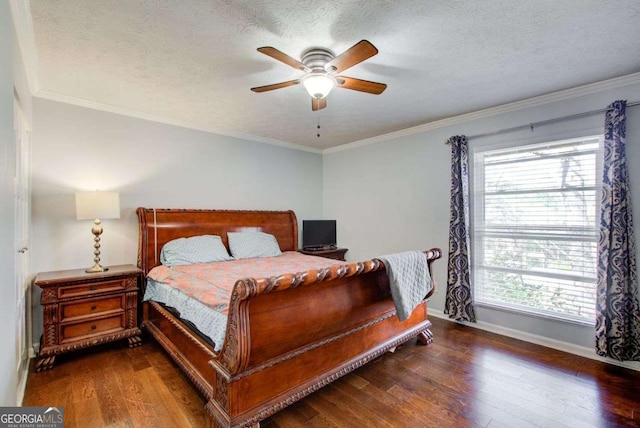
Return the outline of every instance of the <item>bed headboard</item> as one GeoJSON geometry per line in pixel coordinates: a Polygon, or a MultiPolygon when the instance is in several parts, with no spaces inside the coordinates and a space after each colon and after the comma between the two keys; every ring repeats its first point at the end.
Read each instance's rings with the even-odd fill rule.
{"type": "Polygon", "coordinates": [[[297,220],[294,211],[201,210],[193,209],[167,209],[145,208],[136,208],[139,222],[138,265],[146,274],[154,267],[160,264],[160,252],[164,244],[176,238],[207,234],[220,236],[228,249],[227,232],[248,231],[259,231],[275,235],[282,251],[294,251],[298,249],[298,239],[297,220]]]}

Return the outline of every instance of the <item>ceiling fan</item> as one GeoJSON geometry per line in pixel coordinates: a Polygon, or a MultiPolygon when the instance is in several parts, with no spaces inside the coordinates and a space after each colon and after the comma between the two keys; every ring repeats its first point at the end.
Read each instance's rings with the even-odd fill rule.
{"type": "Polygon", "coordinates": [[[252,91],[259,93],[296,85],[301,83],[312,98],[312,110],[316,111],[326,107],[326,97],[334,87],[343,88],[377,95],[382,93],[387,88],[386,84],[348,77],[337,74],[377,54],[378,50],[368,40],[362,40],[341,54],[336,57],[330,50],[323,48],[310,48],[302,54],[301,62],[272,47],[259,47],[258,51],[290,66],[306,73],[302,78],[258,87],[251,88],[252,91]]]}

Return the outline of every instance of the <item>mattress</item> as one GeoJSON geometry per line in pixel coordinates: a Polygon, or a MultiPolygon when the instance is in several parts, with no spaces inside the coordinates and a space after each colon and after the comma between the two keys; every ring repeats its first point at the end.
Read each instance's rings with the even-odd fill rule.
{"type": "Polygon", "coordinates": [[[209,338],[213,345],[215,351],[219,351],[224,341],[229,305],[234,284],[240,279],[249,278],[259,279],[301,272],[345,264],[341,261],[306,255],[293,251],[288,251],[277,257],[257,258],[169,267],[161,265],[152,269],[147,276],[147,285],[143,301],[152,300],[171,308],[184,320],[196,327],[201,334],[209,338]]]}

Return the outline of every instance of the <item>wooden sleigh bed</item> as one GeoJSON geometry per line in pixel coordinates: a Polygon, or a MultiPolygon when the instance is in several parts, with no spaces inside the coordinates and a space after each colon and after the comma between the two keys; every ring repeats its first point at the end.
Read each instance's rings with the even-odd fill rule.
{"type": "MultiPolygon", "coordinates": [[[[143,326],[169,354],[207,401],[206,408],[214,423],[221,426],[259,426],[260,421],[397,346],[415,337],[424,345],[432,342],[425,299],[406,321],[399,321],[389,291],[388,280],[383,263],[375,259],[358,263],[344,263],[339,266],[266,278],[239,278],[233,289],[229,311],[225,339],[219,352],[159,303],[151,301],[143,303],[143,326]]],[[[297,219],[293,211],[237,211],[158,209],[138,208],[139,228],[138,265],[146,274],[161,261],[159,255],[163,245],[173,239],[207,234],[220,236],[227,246],[227,232],[244,231],[260,231],[275,235],[282,251],[296,251],[298,247],[297,219]]],[[[441,257],[441,251],[435,248],[425,252],[430,270],[432,262],[441,257]]]]}

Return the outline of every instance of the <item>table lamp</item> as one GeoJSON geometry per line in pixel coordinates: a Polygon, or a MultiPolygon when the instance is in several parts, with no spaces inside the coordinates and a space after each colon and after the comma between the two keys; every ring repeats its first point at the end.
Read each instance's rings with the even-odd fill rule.
{"type": "Polygon", "coordinates": [[[94,253],[94,264],[91,268],[84,270],[88,273],[97,273],[105,271],[109,269],[100,265],[100,236],[103,231],[101,224],[101,219],[107,219],[120,218],[119,192],[104,192],[96,191],[94,192],[84,192],[75,194],[76,202],[76,215],[78,220],[94,220],[94,224],[91,230],[95,236],[94,253]]]}

